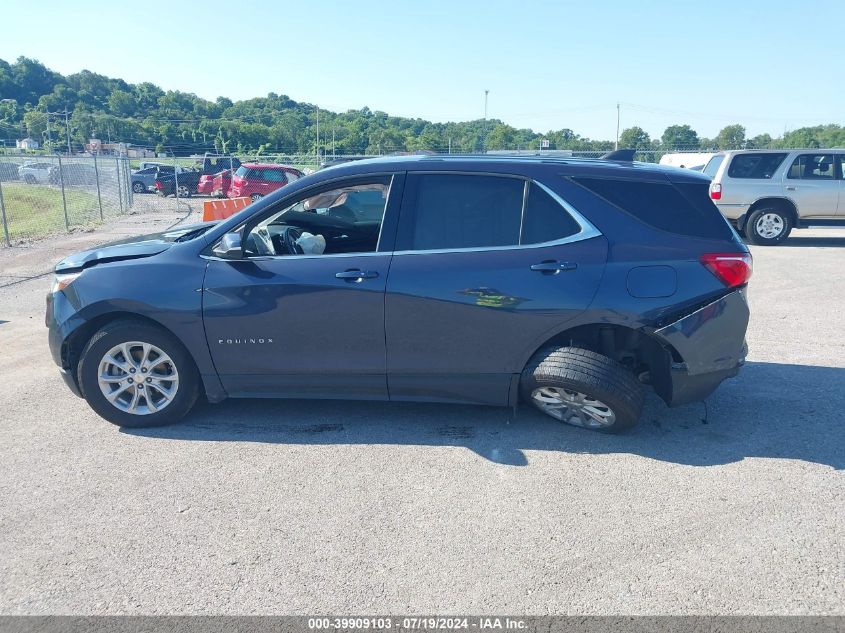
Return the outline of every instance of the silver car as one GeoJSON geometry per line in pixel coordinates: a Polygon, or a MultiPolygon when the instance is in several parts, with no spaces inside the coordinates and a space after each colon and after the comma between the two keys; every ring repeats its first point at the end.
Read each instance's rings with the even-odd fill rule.
{"type": "Polygon", "coordinates": [[[31,162],[18,167],[19,178],[29,184],[49,184],[49,173],[54,164],[47,162],[31,162]]]}
{"type": "Polygon", "coordinates": [[[705,167],[704,173],[712,178],[710,197],[725,216],[743,233],[751,244],[772,245],[782,243],[794,228],[824,225],[845,226],[845,150],[802,149],[798,150],[744,150],[720,152],[713,156],[705,167]]]}

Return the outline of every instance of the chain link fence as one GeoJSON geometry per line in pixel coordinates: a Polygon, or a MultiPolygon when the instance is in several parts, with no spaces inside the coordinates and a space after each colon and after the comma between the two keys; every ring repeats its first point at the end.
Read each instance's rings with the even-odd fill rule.
{"type": "Polygon", "coordinates": [[[130,186],[130,163],[125,157],[37,155],[1,155],[0,160],[0,215],[2,219],[2,238],[7,247],[16,241],[37,238],[56,232],[94,225],[119,214],[128,212],[133,202],[133,193],[130,186]]]}

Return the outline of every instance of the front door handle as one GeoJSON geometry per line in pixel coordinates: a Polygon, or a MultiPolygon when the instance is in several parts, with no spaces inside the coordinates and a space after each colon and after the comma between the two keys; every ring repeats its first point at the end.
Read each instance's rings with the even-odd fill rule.
{"type": "Polygon", "coordinates": [[[557,274],[563,271],[571,271],[577,269],[577,264],[572,262],[560,262],[556,260],[548,260],[537,264],[531,265],[530,269],[533,271],[538,271],[544,274],[557,274]]]}
{"type": "Polygon", "coordinates": [[[342,279],[349,281],[359,281],[363,279],[369,279],[376,278],[380,275],[375,271],[365,271],[358,269],[353,269],[335,273],[335,278],[342,279]]]}

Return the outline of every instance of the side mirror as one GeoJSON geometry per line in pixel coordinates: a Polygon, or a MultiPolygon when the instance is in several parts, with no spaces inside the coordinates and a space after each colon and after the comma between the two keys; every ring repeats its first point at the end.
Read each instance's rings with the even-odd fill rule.
{"type": "Polygon", "coordinates": [[[241,238],[241,234],[237,232],[225,234],[212,250],[213,254],[219,258],[233,260],[243,258],[243,252],[241,238]]]}

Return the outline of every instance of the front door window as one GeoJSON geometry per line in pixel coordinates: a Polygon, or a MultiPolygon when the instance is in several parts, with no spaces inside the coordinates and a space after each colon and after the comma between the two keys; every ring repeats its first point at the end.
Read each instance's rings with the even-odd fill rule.
{"type": "Polygon", "coordinates": [[[324,255],[369,253],[377,251],[390,185],[390,177],[385,177],[366,182],[356,181],[303,197],[266,218],[252,228],[244,241],[248,256],[324,255]]]}

